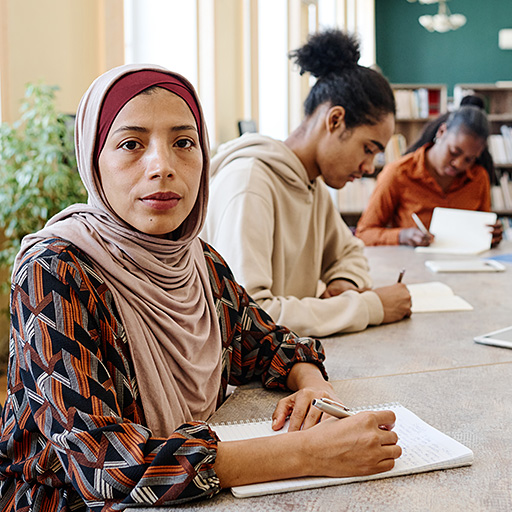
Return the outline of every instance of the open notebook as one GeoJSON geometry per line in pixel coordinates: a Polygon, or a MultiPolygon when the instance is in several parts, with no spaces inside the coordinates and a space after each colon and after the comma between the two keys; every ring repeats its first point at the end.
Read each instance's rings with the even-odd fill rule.
{"type": "Polygon", "coordinates": [[[462,311],[473,310],[473,307],[465,300],[459,296],[455,295],[450,287],[442,282],[435,281],[429,282],[412,284],[408,284],[407,287],[411,295],[412,305],[411,309],[413,313],[439,312],[446,311],[462,311]]]}
{"type": "MultiPolygon", "coordinates": [[[[399,435],[399,443],[403,451],[402,456],[396,460],[395,467],[387,472],[368,476],[341,478],[319,477],[299,478],[240,486],[232,488],[233,495],[240,498],[300,490],[406,475],[434,470],[445,469],[469,465],[473,463],[473,452],[462,444],[426,423],[405,407],[397,403],[392,403],[362,408],[360,410],[370,410],[389,409],[395,412],[397,419],[394,431],[399,435]]],[[[270,420],[255,421],[215,425],[211,425],[222,441],[239,440],[275,435],[279,435],[283,431],[277,432],[272,430],[270,420]]]]}
{"type": "Polygon", "coordinates": [[[488,226],[497,223],[497,217],[495,213],[436,207],[434,208],[429,230],[435,237],[434,241],[429,247],[415,247],[416,252],[455,254],[477,254],[490,249],[492,238],[491,228],[488,226]]]}

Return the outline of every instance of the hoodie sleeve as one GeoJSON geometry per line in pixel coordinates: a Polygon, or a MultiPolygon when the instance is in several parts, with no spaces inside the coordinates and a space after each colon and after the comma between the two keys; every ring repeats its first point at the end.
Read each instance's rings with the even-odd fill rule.
{"type": "MultiPolygon", "coordinates": [[[[361,293],[348,291],[336,297],[321,299],[313,296],[300,298],[290,295],[285,296],[273,295],[274,273],[283,272],[273,261],[275,214],[270,190],[265,191],[263,187],[250,187],[244,181],[249,173],[238,173],[233,167],[238,164],[231,162],[231,172],[219,174],[212,184],[208,215],[205,233],[208,242],[216,248],[228,262],[237,280],[245,287],[252,298],[269,313],[276,323],[283,325],[302,336],[327,336],[335,333],[360,331],[371,325],[381,324],[384,315],[382,304],[376,293],[371,291],[361,293]]],[[[348,261],[338,266],[333,261],[326,265],[326,275],[332,278],[345,277],[355,281],[361,287],[369,285],[366,262],[362,252],[362,244],[348,232],[343,231],[342,222],[330,234],[335,238],[335,231],[340,229],[338,242],[340,247],[334,246],[331,240],[329,250],[333,252],[344,247],[340,254],[348,261]]]]}

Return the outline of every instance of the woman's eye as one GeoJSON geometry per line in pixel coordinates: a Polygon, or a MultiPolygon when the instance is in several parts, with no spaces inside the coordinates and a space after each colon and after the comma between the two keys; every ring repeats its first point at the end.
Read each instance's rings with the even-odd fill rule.
{"type": "Polygon", "coordinates": [[[139,144],[139,143],[133,140],[130,140],[125,142],[120,146],[123,148],[129,150],[134,150],[138,148],[139,144]]]}
{"type": "Polygon", "coordinates": [[[176,144],[179,148],[186,149],[190,148],[194,146],[194,142],[188,139],[181,139],[177,141],[176,144]]]}

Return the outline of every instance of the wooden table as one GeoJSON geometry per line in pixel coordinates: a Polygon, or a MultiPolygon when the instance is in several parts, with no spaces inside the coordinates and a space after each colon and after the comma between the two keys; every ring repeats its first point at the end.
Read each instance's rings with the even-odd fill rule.
{"type": "MultiPolygon", "coordinates": [[[[247,499],[235,499],[228,490],[209,500],[180,506],[182,510],[221,510],[243,512],[292,511],[404,511],[408,512],[497,511],[512,511],[512,350],[477,345],[473,341],[474,336],[512,324],[512,265],[504,273],[482,274],[433,274],[424,267],[425,259],[443,259],[448,257],[420,254],[407,247],[379,247],[366,249],[376,286],[395,282],[401,268],[406,267],[405,283],[441,280],[474,306],[473,312],[420,313],[400,323],[368,329],[363,332],[324,339],[327,356],[326,365],[337,394],[349,405],[359,406],[398,401],[429,423],[474,450],[475,459],[472,466],[448,470],[247,499]]],[[[281,394],[249,386],[238,390],[214,415],[211,422],[217,422],[270,416],[281,394]]],[[[491,254],[512,252],[512,243],[505,243],[491,254]]]]}

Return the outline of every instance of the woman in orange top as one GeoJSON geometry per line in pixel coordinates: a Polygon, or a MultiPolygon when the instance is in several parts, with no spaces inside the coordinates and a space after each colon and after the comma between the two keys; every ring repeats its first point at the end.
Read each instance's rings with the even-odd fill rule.
{"type": "MultiPolygon", "coordinates": [[[[386,165],[377,178],[377,185],[357,226],[356,235],[364,241],[366,245],[395,245],[428,246],[433,240],[432,235],[425,235],[416,227],[411,214],[416,213],[425,226],[429,227],[434,207],[443,207],[482,211],[490,211],[490,184],[488,175],[484,167],[475,162],[485,148],[489,130],[486,115],[481,109],[473,106],[463,106],[449,116],[448,120],[440,126],[433,141],[423,146],[393,163],[386,165]]],[[[493,246],[500,242],[502,235],[502,229],[500,223],[491,227],[493,231],[493,246]]]]}

